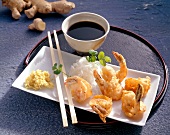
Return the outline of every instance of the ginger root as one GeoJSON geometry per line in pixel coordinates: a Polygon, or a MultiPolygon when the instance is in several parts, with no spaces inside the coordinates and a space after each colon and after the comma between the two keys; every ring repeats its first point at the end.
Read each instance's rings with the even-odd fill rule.
{"type": "Polygon", "coordinates": [[[74,7],[75,9],[75,4],[73,2],[69,2],[66,0],[61,0],[53,2],[49,2],[45,0],[2,0],[2,5],[7,7],[8,8],[12,11],[12,17],[15,19],[19,19],[21,15],[20,13],[26,8],[28,8],[28,9],[24,11],[27,17],[29,18],[33,18],[36,14],[36,13],[40,13],[45,14],[52,12],[56,12],[60,14],[66,14],[70,12],[74,7]]]}
{"type": "Polygon", "coordinates": [[[41,18],[38,18],[34,19],[33,23],[28,26],[29,29],[32,30],[44,31],[46,27],[46,23],[44,22],[43,21],[41,18]]]}
{"type": "Polygon", "coordinates": [[[12,17],[15,19],[19,19],[21,15],[20,13],[24,10],[24,8],[28,7],[32,4],[29,2],[28,3],[23,0],[2,0],[2,5],[7,7],[8,8],[12,11],[12,17]]]}
{"type": "Polygon", "coordinates": [[[25,11],[26,16],[29,18],[33,18],[36,14],[36,13],[40,13],[45,14],[52,12],[56,12],[61,14],[65,14],[69,13],[71,9],[75,8],[75,4],[71,2],[65,1],[67,0],[62,0],[53,2],[49,2],[45,0],[26,0],[24,1],[31,2],[32,6],[32,7],[26,10],[25,11]]]}
{"type": "Polygon", "coordinates": [[[32,7],[24,11],[27,17],[29,18],[33,18],[37,12],[45,14],[52,12],[52,8],[50,3],[44,0],[27,0],[27,2],[31,2],[32,6],[32,7]]]}
{"type": "Polygon", "coordinates": [[[60,14],[68,14],[70,11],[71,10],[75,8],[75,4],[71,2],[69,2],[65,0],[60,0],[62,1],[51,2],[52,7],[52,11],[55,12],[59,13],[60,14]]]}

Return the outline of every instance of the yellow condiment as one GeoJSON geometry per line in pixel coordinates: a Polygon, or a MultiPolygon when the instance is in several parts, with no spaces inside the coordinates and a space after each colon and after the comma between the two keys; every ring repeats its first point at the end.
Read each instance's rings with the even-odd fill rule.
{"type": "Polygon", "coordinates": [[[27,77],[24,84],[25,88],[29,89],[38,90],[42,89],[43,88],[53,88],[54,86],[54,85],[51,81],[49,72],[48,71],[44,71],[37,69],[39,70],[33,71],[32,71],[30,75],[27,77]]]}

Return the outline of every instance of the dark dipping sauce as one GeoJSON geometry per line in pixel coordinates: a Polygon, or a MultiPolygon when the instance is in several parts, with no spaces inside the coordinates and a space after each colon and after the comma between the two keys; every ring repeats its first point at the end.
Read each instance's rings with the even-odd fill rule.
{"type": "Polygon", "coordinates": [[[79,22],[74,24],[68,29],[67,33],[70,37],[80,40],[92,40],[102,37],[105,33],[105,31],[103,27],[98,24],[93,22],[83,21],[81,22],[79,22]]]}

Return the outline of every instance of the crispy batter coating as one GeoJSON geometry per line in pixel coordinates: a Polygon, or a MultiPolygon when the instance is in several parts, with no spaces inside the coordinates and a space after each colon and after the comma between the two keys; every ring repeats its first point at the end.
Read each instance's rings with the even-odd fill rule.
{"type": "Polygon", "coordinates": [[[106,96],[102,95],[96,95],[90,100],[89,104],[94,111],[98,114],[101,120],[105,123],[106,123],[106,118],[110,113],[112,109],[112,99],[106,96]]]}
{"type": "Polygon", "coordinates": [[[122,101],[122,110],[125,114],[126,116],[131,117],[131,118],[136,116],[140,114],[143,114],[146,110],[146,106],[141,100],[143,88],[139,83],[136,94],[132,91],[123,90],[123,94],[121,99],[122,101]]]}
{"type": "Polygon", "coordinates": [[[124,57],[120,54],[118,52],[114,52],[114,50],[112,53],[116,59],[119,64],[120,68],[121,69],[116,72],[116,76],[119,80],[119,83],[123,81],[123,80],[127,75],[127,70],[126,61],[124,57]]]}
{"type": "Polygon", "coordinates": [[[73,77],[68,77],[65,82],[66,87],[70,90],[71,90],[71,93],[74,99],[78,102],[82,102],[84,101],[92,95],[92,87],[87,81],[80,77],[76,76],[71,76],[73,77]]]}
{"type": "Polygon", "coordinates": [[[113,99],[111,100],[120,100],[122,95],[122,91],[123,89],[121,85],[121,83],[123,80],[127,75],[127,70],[126,61],[122,55],[117,52],[113,52],[115,51],[112,52],[114,56],[118,62],[120,66],[120,70],[116,71],[111,67],[110,66],[106,66],[102,68],[101,74],[96,70],[93,71],[93,74],[95,78],[95,80],[99,87],[102,94],[107,96],[111,98],[113,99]]]}
{"type": "Polygon", "coordinates": [[[139,83],[140,84],[142,85],[144,90],[143,89],[142,97],[145,97],[147,94],[150,88],[151,84],[151,78],[148,76],[145,77],[147,78],[139,78],[141,77],[137,78],[127,78],[125,81],[125,89],[127,90],[131,90],[136,93],[136,91],[139,83]]]}
{"type": "MultiPolygon", "coordinates": [[[[107,96],[111,98],[113,99],[111,100],[120,100],[122,95],[122,88],[121,84],[120,84],[118,79],[114,76],[112,77],[110,81],[107,81],[101,77],[101,75],[96,71],[98,70],[94,70],[93,75],[94,73],[95,80],[99,87],[103,95],[107,96]]],[[[104,66],[105,70],[107,69],[106,65],[105,68],[104,66]]]]}

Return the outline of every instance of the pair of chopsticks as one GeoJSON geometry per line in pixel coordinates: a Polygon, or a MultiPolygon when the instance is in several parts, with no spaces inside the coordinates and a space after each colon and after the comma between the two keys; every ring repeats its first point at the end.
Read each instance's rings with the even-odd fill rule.
{"type": "MultiPolygon", "coordinates": [[[[57,88],[59,100],[61,113],[62,116],[63,126],[66,127],[68,126],[68,124],[66,112],[63,96],[62,89],[61,87],[59,75],[55,75],[55,77],[57,88]]],[[[70,91],[69,92],[65,86],[65,88],[68,100],[68,104],[69,104],[70,111],[72,122],[73,124],[77,123],[77,119],[72,98],[70,91]]],[[[63,82],[64,81],[68,78],[67,77],[64,73],[66,73],[63,61],[61,52],[58,39],[57,34],[55,29],[54,32],[54,36],[56,44],[57,52],[60,64],[62,64],[62,71],[65,72],[61,74],[63,74],[63,80],[64,78],[63,82]]],[[[48,31],[48,37],[50,48],[51,55],[52,61],[53,66],[56,62],[55,56],[54,53],[53,45],[51,37],[50,31],[48,31]]]]}

